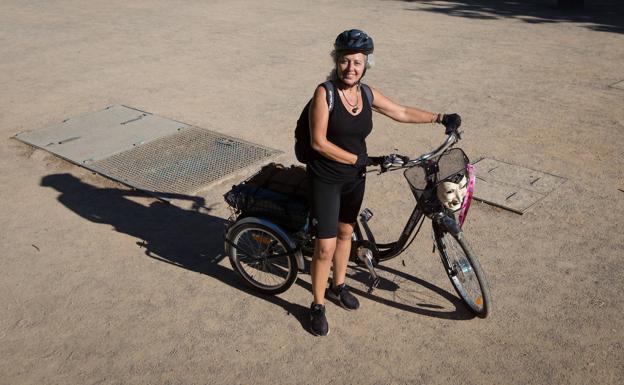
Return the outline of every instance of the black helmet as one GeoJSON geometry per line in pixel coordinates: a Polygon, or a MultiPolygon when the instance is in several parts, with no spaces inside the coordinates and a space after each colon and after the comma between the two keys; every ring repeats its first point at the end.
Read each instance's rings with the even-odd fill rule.
{"type": "Polygon", "coordinates": [[[374,48],[373,39],[364,32],[357,29],[352,29],[343,32],[337,36],[334,46],[336,52],[360,52],[366,55],[373,53],[374,48]]]}

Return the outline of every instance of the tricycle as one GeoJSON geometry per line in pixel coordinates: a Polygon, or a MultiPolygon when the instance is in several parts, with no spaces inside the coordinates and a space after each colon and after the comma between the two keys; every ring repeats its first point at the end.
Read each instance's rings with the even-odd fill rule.
{"type": "MultiPolygon", "coordinates": [[[[385,156],[378,172],[384,173],[402,170],[415,199],[414,208],[398,239],[390,243],[377,243],[368,223],[374,215],[368,207],[361,211],[352,236],[351,261],[365,267],[371,276],[367,291],[371,294],[379,284],[380,279],[375,269],[377,265],[402,254],[410,245],[427,217],[431,220],[433,235],[433,249],[438,251],[445,271],[457,293],[472,313],[481,318],[486,317],[491,308],[491,297],[485,275],[473,250],[469,245],[462,227],[470,206],[475,181],[474,168],[463,150],[454,146],[461,138],[460,132],[455,131],[447,135],[443,143],[433,151],[412,159],[396,154],[385,156]]],[[[248,285],[261,293],[276,294],[286,291],[295,281],[299,272],[306,271],[306,262],[313,254],[315,241],[313,220],[306,202],[306,170],[299,166],[285,167],[273,164],[263,167],[265,171],[272,168],[270,172],[258,173],[230,190],[224,197],[234,211],[225,231],[225,250],[233,268],[248,285]],[[267,174],[279,175],[281,170],[282,181],[267,182],[267,174]]]]}

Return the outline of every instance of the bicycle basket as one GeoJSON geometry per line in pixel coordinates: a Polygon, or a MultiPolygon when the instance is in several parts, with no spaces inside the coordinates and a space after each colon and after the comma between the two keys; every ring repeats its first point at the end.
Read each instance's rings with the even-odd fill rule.
{"type": "Polygon", "coordinates": [[[223,196],[226,202],[239,213],[245,216],[256,216],[266,218],[290,231],[297,231],[306,225],[309,210],[306,198],[307,184],[305,169],[297,166],[285,167],[280,164],[271,163],[265,166],[258,172],[240,184],[234,186],[223,196]]]}
{"type": "Polygon", "coordinates": [[[404,173],[409,185],[419,204],[426,204],[431,202],[431,199],[435,197],[435,188],[439,183],[465,175],[466,171],[466,167],[469,162],[468,158],[462,149],[458,148],[453,148],[446,151],[432,162],[438,166],[432,169],[436,171],[431,179],[431,183],[428,184],[427,179],[426,165],[408,168],[404,173]]]}

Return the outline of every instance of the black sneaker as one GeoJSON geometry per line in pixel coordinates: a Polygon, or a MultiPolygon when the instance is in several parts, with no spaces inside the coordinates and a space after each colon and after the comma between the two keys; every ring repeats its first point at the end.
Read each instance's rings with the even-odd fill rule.
{"type": "Polygon", "coordinates": [[[358,299],[349,292],[348,286],[344,283],[334,288],[332,286],[327,290],[327,294],[329,298],[333,299],[338,301],[342,307],[348,310],[355,310],[359,308],[359,303],[358,299]]]}
{"type": "Polygon", "coordinates": [[[317,336],[324,336],[328,335],[330,331],[326,316],[325,315],[325,306],[321,304],[316,304],[312,303],[310,310],[310,329],[311,333],[317,336]]]}

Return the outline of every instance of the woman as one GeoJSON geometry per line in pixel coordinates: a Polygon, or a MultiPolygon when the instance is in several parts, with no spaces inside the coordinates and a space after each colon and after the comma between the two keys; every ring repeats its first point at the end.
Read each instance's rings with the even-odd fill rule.
{"type": "Polygon", "coordinates": [[[310,312],[310,328],[313,335],[329,335],[329,327],[325,314],[324,295],[336,300],[347,310],[356,310],[359,306],[359,301],[349,291],[345,283],[346,270],[350,253],[352,233],[364,194],[365,180],[364,167],[380,163],[381,158],[368,157],[365,139],[372,129],[372,110],[400,122],[411,123],[442,123],[448,129],[456,129],[460,124],[460,117],[456,114],[443,115],[397,104],[375,89],[370,87],[371,92],[363,92],[362,78],[372,62],[373,40],[363,31],[352,29],[343,32],[337,36],[332,54],[335,66],[332,76],[335,102],[331,114],[328,106],[326,89],[322,84],[317,87],[310,106],[309,119],[311,143],[313,153],[307,168],[311,178],[312,209],[316,223],[317,236],[311,268],[313,299],[310,312]],[[326,294],[326,285],[333,262],[333,274],[330,286],[326,294]]]}

